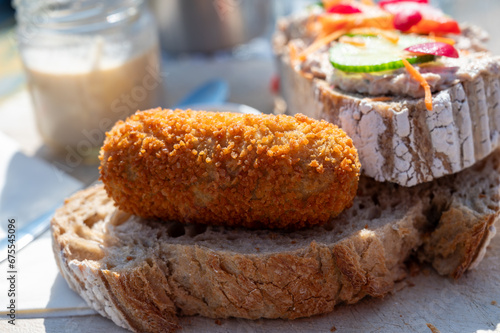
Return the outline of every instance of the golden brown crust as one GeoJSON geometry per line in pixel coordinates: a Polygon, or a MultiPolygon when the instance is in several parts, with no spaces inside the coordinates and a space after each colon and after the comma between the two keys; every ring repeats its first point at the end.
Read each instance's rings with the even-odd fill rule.
{"type": "Polygon", "coordinates": [[[166,265],[156,260],[151,259],[146,261],[141,265],[129,271],[118,273],[112,270],[104,269],[101,271],[102,281],[111,292],[116,301],[115,305],[118,310],[123,313],[132,329],[138,332],[171,332],[180,328],[176,315],[177,310],[173,302],[170,288],[165,273],[159,266],[166,265]]]}
{"type": "Polygon", "coordinates": [[[496,206],[497,211],[493,214],[482,216],[472,211],[467,207],[461,206],[456,207],[452,207],[443,214],[437,227],[433,232],[425,238],[423,250],[421,254],[426,256],[425,260],[430,261],[435,269],[441,274],[450,276],[456,279],[460,278],[467,270],[480,251],[482,247],[487,245],[483,242],[487,239],[488,228],[494,225],[500,214],[496,206]]]}
{"type": "Polygon", "coordinates": [[[136,113],[124,122],[119,122],[108,134],[101,152],[101,178],[108,193],[122,210],[142,217],[210,224],[237,225],[254,228],[263,226],[271,228],[300,227],[324,223],[351,205],[356,192],[360,166],[356,151],[350,138],[336,126],[324,121],[316,121],[301,115],[291,116],[252,115],[157,109],[136,113]]]}

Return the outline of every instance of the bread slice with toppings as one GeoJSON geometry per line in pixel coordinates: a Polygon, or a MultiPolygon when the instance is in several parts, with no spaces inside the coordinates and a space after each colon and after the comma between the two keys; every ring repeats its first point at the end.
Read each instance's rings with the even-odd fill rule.
{"type": "Polygon", "coordinates": [[[333,68],[329,60],[328,44],[308,55],[300,65],[291,61],[290,46],[296,52],[301,52],[315,39],[305,28],[310,17],[300,16],[285,19],[279,23],[274,39],[274,49],[277,56],[279,72],[281,76],[281,92],[287,104],[287,113],[294,114],[300,112],[315,119],[325,119],[341,127],[352,139],[358,151],[364,174],[382,182],[391,182],[406,186],[412,186],[458,172],[485,158],[500,145],[500,58],[483,51],[481,43],[484,38],[482,31],[477,28],[467,28],[455,38],[457,48],[463,47],[467,50],[460,59],[444,59],[440,61],[442,69],[435,65],[420,65],[420,70],[433,90],[433,112],[428,111],[423,97],[424,93],[418,82],[411,79],[404,69],[397,70],[390,74],[359,73],[347,74],[333,68]]]}
{"type": "Polygon", "coordinates": [[[433,182],[407,188],[362,177],[353,206],[325,225],[296,231],[253,230],[215,226],[185,225],[174,222],[145,220],[118,211],[102,186],[91,187],[72,196],[56,213],[52,221],[53,249],[60,270],[70,287],[82,296],[91,307],[120,326],[135,332],[171,332],[179,328],[178,316],[200,315],[213,318],[294,318],[311,316],[332,311],[338,303],[352,304],[367,296],[382,297],[393,289],[394,283],[405,276],[405,261],[415,255],[433,265],[439,273],[457,278],[478,261],[494,230],[494,224],[499,215],[500,165],[500,152],[496,152],[471,168],[454,175],[443,177],[433,182]]]}

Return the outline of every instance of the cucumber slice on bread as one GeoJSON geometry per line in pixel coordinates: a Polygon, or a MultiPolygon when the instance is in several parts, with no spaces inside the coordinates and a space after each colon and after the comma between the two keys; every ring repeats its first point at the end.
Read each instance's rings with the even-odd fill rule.
{"type": "Polygon", "coordinates": [[[433,61],[436,56],[430,55],[412,55],[403,50],[409,46],[431,42],[426,38],[417,36],[401,35],[398,42],[394,43],[382,37],[363,35],[359,35],[355,37],[363,42],[365,46],[356,46],[351,44],[339,42],[334,45],[330,50],[330,61],[334,67],[346,72],[374,72],[397,69],[404,67],[401,59],[406,59],[411,63],[420,63],[433,61]]]}

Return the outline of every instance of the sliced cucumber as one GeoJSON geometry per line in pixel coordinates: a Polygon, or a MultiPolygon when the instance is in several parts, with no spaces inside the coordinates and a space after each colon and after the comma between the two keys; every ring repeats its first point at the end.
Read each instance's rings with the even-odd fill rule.
{"type": "Polygon", "coordinates": [[[335,68],[348,72],[374,72],[397,69],[404,67],[402,59],[406,59],[411,63],[419,63],[432,61],[436,58],[432,55],[407,56],[407,52],[403,50],[409,46],[431,42],[429,39],[416,36],[401,35],[397,44],[391,42],[382,37],[361,35],[355,36],[365,42],[365,46],[360,47],[345,43],[336,43],[330,50],[330,61],[335,68]]]}

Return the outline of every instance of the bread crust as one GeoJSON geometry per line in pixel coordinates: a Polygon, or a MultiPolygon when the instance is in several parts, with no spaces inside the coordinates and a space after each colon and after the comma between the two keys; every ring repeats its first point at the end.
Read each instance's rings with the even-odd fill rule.
{"type": "MultiPolygon", "coordinates": [[[[179,328],[177,315],[200,315],[213,318],[235,317],[252,319],[263,318],[283,318],[292,319],[330,312],[338,302],[353,303],[366,296],[381,297],[393,289],[394,282],[402,278],[401,261],[395,257],[396,266],[387,266],[384,244],[394,242],[371,233],[351,237],[331,246],[313,241],[307,246],[293,251],[261,255],[255,254],[239,254],[226,251],[218,251],[195,245],[156,244],[142,260],[132,259],[132,266],[118,269],[109,265],[106,255],[99,260],[83,259],[79,247],[75,248],[72,241],[80,236],[69,231],[74,227],[63,221],[85,202],[103,202],[113,212],[112,203],[100,185],[83,191],[70,198],[65,206],[57,212],[52,224],[56,260],[68,284],[85,299],[89,305],[118,325],[136,332],[171,332],[179,328]]],[[[403,253],[388,254],[406,257],[420,242],[417,229],[412,225],[415,221],[410,219],[401,225],[409,231],[404,244],[396,245],[403,253]]],[[[79,214],[82,223],[97,213],[88,208],[79,214]]],[[[112,235],[103,236],[101,244],[105,249],[114,242],[112,235]]],[[[109,222],[99,221],[103,226],[109,234],[112,228],[109,222]]],[[[96,259],[101,257],[101,251],[90,257],[96,259]]],[[[155,224],[153,228],[162,228],[161,224],[155,224]]]]}
{"type": "Polygon", "coordinates": [[[214,318],[296,318],[331,312],[338,303],[352,304],[367,296],[382,297],[392,290],[395,282],[405,277],[404,262],[417,253],[421,260],[431,263],[439,273],[459,278],[482,249],[488,230],[499,217],[500,153],[496,153],[477,165],[456,175],[409,189],[389,184],[381,184],[364,177],[360,180],[360,189],[353,206],[338,217],[336,222],[312,229],[292,232],[280,232],[212,227],[182,226],[175,223],[163,223],[137,218],[116,210],[102,186],[96,186],[82,191],[69,198],[52,219],[53,248],[56,260],[63,276],[71,287],[83,297],[92,308],[124,328],[137,332],[171,332],[179,328],[178,316],[199,315],[214,318]]]}

